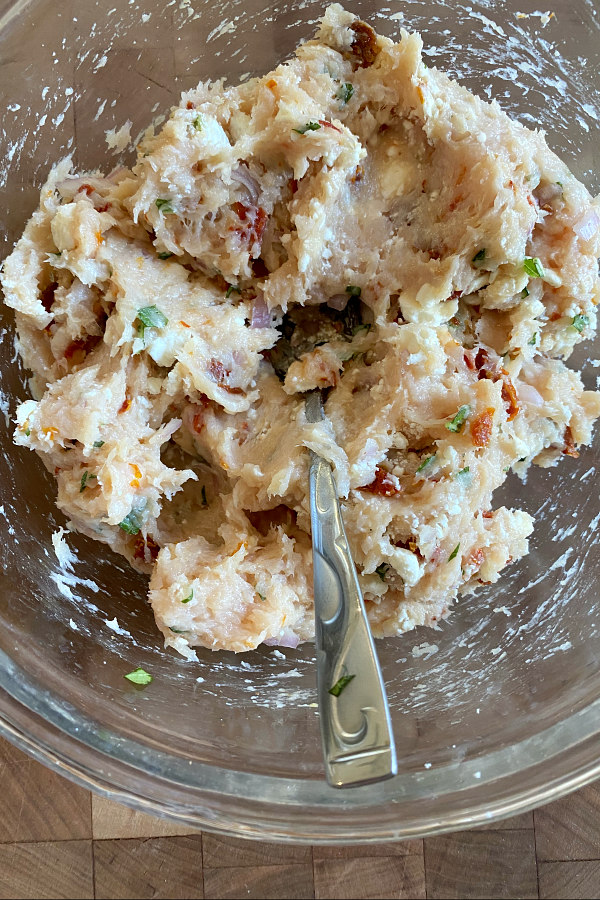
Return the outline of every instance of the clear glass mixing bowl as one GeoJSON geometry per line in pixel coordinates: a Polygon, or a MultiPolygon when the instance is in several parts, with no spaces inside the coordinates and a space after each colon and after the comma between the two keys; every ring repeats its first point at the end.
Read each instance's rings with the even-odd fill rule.
{"type": "MultiPolygon", "coordinates": [[[[63,774],[139,808],[199,826],[244,835],[295,841],[378,841],[459,828],[522,810],[571,790],[599,775],[600,675],[597,585],[600,563],[596,534],[600,520],[597,482],[600,442],[555,470],[531,472],[525,485],[514,478],[504,499],[517,501],[539,519],[530,556],[493,587],[460,602],[448,624],[378,644],[392,707],[402,774],[388,783],[342,792],[327,787],[323,779],[311,645],[282,653],[266,648],[243,657],[205,651],[193,665],[164,650],[145,599],[145,583],[104,547],[81,537],[69,538],[80,558],[72,577],[60,572],[50,538],[64,520],[54,507],[54,483],[34,454],[11,445],[11,420],[17,399],[26,397],[26,378],[15,358],[10,315],[0,335],[1,415],[0,541],[2,600],[0,611],[0,728],[6,736],[63,774]],[[153,673],[155,683],[141,692],[122,678],[137,665],[153,673]]],[[[72,151],[80,168],[116,164],[105,145],[105,131],[131,121],[132,136],[176,100],[179,92],[203,78],[228,77],[231,81],[267,70],[311,34],[324,4],[307,0],[272,7],[260,0],[203,3],[199,0],[75,2],[68,0],[0,0],[0,86],[2,93],[2,257],[21,232],[51,162],[72,151]]],[[[387,35],[397,35],[402,24],[423,32],[428,58],[529,124],[546,127],[551,144],[594,192],[599,190],[600,14],[593,0],[573,0],[546,23],[536,14],[537,0],[485,0],[462,2],[390,0],[390,7],[355,1],[348,5],[387,35]]],[[[588,386],[595,386],[597,369],[580,354],[588,386]]]]}

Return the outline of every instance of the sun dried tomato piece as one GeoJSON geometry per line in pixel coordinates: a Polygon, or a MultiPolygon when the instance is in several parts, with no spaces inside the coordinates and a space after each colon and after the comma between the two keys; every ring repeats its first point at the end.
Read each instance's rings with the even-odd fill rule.
{"type": "Polygon", "coordinates": [[[576,444],[575,444],[570,426],[566,426],[563,439],[564,441],[564,445],[563,454],[569,456],[573,458],[579,458],[579,453],[576,448],[576,444]]]}
{"type": "Polygon", "coordinates": [[[471,421],[470,428],[472,442],[474,446],[483,448],[488,446],[492,436],[493,430],[493,424],[494,408],[489,408],[471,421]]]}
{"type": "Polygon", "coordinates": [[[233,387],[228,384],[226,380],[231,373],[220,361],[212,357],[207,366],[207,373],[211,379],[217,383],[219,387],[231,394],[242,394],[243,392],[242,388],[238,387],[233,387]]]}
{"type": "Polygon", "coordinates": [[[503,380],[501,396],[503,400],[507,405],[507,411],[508,421],[511,421],[515,419],[520,410],[517,400],[518,400],[517,393],[508,373],[502,370],[502,382],[503,380]]]}
{"type": "Polygon", "coordinates": [[[151,536],[146,536],[146,539],[140,532],[135,536],[133,557],[142,560],[146,560],[146,551],[147,549],[152,560],[157,558],[160,548],[151,536]]]}
{"type": "Polygon", "coordinates": [[[127,411],[128,411],[131,406],[132,402],[129,396],[126,393],[123,403],[118,411],[118,414],[121,414],[127,411]]]}
{"type": "Polygon", "coordinates": [[[351,49],[354,56],[358,58],[360,67],[366,68],[373,64],[379,52],[376,36],[374,31],[367,23],[360,21],[356,21],[350,27],[354,33],[355,37],[351,45],[351,49]]]}
{"type": "Polygon", "coordinates": [[[89,184],[88,185],[87,183],[80,186],[77,192],[78,193],[85,192],[88,196],[95,192],[95,188],[89,184]]]}
{"type": "Polygon", "coordinates": [[[360,490],[381,496],[390,497],[400,494],[403,490],[401,486],[397,486],[388,472],[380,466],[377,466],[374,480],[369,484],[361,487],[360,490]]]}
{"type": "Polygon", "coordinates": [[[236,200],[232,205],[232,209],[244,225],[242,228],[232,229],[239,234],[241,239],[251,245],[255,243],[261,243],[262,239],[268,220],[268,216],[266,212],[262,207],[248,206],[236,200]]]}

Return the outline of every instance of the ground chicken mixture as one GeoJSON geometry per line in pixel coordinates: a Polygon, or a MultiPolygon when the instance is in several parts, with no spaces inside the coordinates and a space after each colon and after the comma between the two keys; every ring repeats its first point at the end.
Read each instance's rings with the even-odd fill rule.
{"type": "Polygon", "coordinates": [[[512,471],[522,475],[532,463],[550,467],[589,441],[600,400],[564,362],[576,345],[595,334],[600,242],[599,204],[548,148],[543,133],[529,130],[422,61],[420,36],[404,32],[396,44],[336,5],[329,7],[315,37],[271,73],[234,87],[208,82],[185,94],[160,131],[147,130],[133,168],[74,175],[70,158],[52,168],[39,205],[2,272],[5,302],[15,309],[20,353],[31,373],[31,398],[17,409],[16,443],[35,449],[58,482],[58,505],[77,529],[105,543],[150,576],[149,600],[167,644],[192,659],[194,645],[245,652],[263,642],[291,647],[314,636],[307,447],[331,460],[373,633],[390,636],[445,618],[457,595],[497,580],[504,566],[526,554],[533,519],[522,510],[492,507],[493,493],[512,471]],[[306,422],[304,392],[322,389],[326,416],[318,425],[306,422]]]}

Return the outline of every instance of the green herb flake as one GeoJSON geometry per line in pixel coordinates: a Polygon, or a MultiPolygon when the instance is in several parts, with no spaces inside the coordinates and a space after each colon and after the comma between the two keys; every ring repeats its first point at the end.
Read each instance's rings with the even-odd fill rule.
{"type": "Polygon", "coordinates": [[[483,262],[486,258],[486,249],[484,248],[476,253],[472,260],[472,264],[477,266],[483,262]]]}
{"type": "Polygon", "coordinates": [[[171,214],[174,212],[171,203],[173,202],[169,199],[159,198],[155,200],[156,207],[164,214],[171,214]]]}
{"type": "Polygon", "coordinates": [[[582,333],[585,328],[589,325],[589,317],[584,314],[577,314],[573,319],[571,325],[577,332],[582,333]]]}
{"type": "Polygon", "coordinates": [[[241,295],[241,288],[237,285],[229,285],[226,292],[226,298],[230,297],[232,293],[236,292],[241,295]]]}
{"type": "Polygon", "coordinates": [[[97,449],[102,447],[103,446],[105,442],[101,440],[100,440],[93,442],[93,448],[97,449]]]}
{"type": "Polygon", "coordinates": [[[388,563],[382,563],[374,570],[382,582],[385,581],[387,573],[390,567],[388,563]]]}
{"type": "Polygon", "coordinates": [[[168,626],[170,631],[173,633],[178,634],[182,634],[186,633],[187,629],[180,629],[170,626],[168,626]]]}
{"type": "Polygon", "coordinates": [[[538,333],[536,332],[534,333],[533,333],[531,337],[527,343],[531,346],[535,346],[537,342],[538,338],[538,333]]]}
{"type": "Polygon", "coordinates": [[[450,422],[445,423],[446,429],[454,433],[460,432],[466,419],[470,413],[471,409],[469,405],[462,405],[450,422]]]}
{"type": "Polygon", "coordinates": [[[148,685],[154,680],[153,677],[142,668],[139,667],[123,677],[131,682],[138,685],[148,685]]]}
{"type": "Polygon", "coordinates": [[[136,535],[140,532],[142,524],[141,517],[141,510],[132,510],[119,524],[119,527],[128,534],[132,535],[136,535]]]}
{"type": "Polygon", "coordinates": [[[460,546],[460,542],[455,548],[450,555],[447,561],[451,561],[457,557],[459,550],[460,546]]]}
{"type": "Polygon", "coordinates": [[[429,466],[436,457],[436,453],[425,458],[416,470],[416,474],[422,472],[425,468],[429,466]]]}
{"type": "Polygon", "coordinates": [[[470,468],[471,467],[467,466],[457,472],[455,477],[458,478],[464,477],[468,475],[470,475],[470,468]]]}
{"type": "Polygon", "coordinates": [[[25,431],[25,436],[29,437],[31,433],[31,431],[28,427],[25,431]]]}
{"type": "Polygon", "coordinates": [[[82,473],[80,484],[80,488],[79,492],[82,493],[85,489],[87,485],[88,480],[97,478],[96,474],[90,473],[87,469],[82,473]]]}
{"type": "Polygon", "coordinates": [[[352,331],[352,336],[354,337],[358,336],[362,332],[369,333],[371,329],[371,324],[362,324],[355,327],[352,331]]]}
{"type": "Polygon", "coordinates": [[[168,321],[167,317],[154,305],[153,306],[145,307],[138,309],[137,313],[137,317],[144,327],[154,327],[161,328],[167,325],[168,321]]]}
{"type": "Polygon", "coordinates": [[[189,595],[185,598],[180,601],[184,604],[186,604],[192,601],[193,597],[193,589],[191,589],[189,595]]]}
{"type": "Polygon", "coordinates": [[[199,132],[203,129],[205,123],[202,115],[198,114],[193,120],[192,124],[195,130],[199,132]]]}
{"type": "Polygon", "coordinates": [[[349,285],[345,288],[345,292],[349,294],[352,297],[361,297],[361,290],[362,290],[360,286],[353,285],[349,285]]]}
{"type": "Polygon", "coordinates": [[[342,692],[355,677],[355,674],[342,676],[328,691],[328,693],[338,698],[342,692]]]}
{"type": "Polygon", "coordinates": [[[261,593],[257,590],[256,592],[262,602],[265,602],[266,600],[266,596],[261,593]]]}
{"type": "Polygon", "coordinates": [[[52,251],[51,254],[56,256],[59,257],[62,255],[62,251],[58,250],[60,251],[52,251]]]}
{"type": "Polygon", "coordinates": [[[539,258],[525,257],[523,263],[523,267],[526,273],[531,277],[544,277],[545,272],[542,264],[539,258]]]}
{"type": "Polygon", "coordinates": [[[201,489],[202,506],[205,508],[208,507],[208,502],[207,498],[206,489],[204,485],[203,485],[201,489]]]}
{"type": "Polygon", "coordinates": [[[347,104],[352,97],[354,92],[354,87],[351,83],[345,82],[347,83],[343,83],[336,94],[336,98],[342,102],[343,104],[347,104]]]}
{"type": "Polygon", "coordinates": [[[524,287],[522,291],[521,292],[521,296],[520,294],[521,299],[525,299],[530,293],[527,287],[524,287]]]}
{"type": "Polygon", "coordinates": [[[319,130],[321,127],[320,123],[309,121],[304,125],[298,128],[291,129],[292,131],[302,135],[306,134],[306,132],[319,130]]]}
{"type": "Polygon", "coordinates": [[[163,252],[159,252],[158,254],[158,258],[162,260],[165,260],[171,258],[174,254],[171,252],[165,251],[163,252]]]}

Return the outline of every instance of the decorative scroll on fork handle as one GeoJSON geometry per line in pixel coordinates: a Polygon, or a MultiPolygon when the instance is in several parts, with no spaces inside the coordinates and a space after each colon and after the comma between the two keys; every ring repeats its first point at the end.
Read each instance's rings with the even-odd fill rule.
{"type": "MultiPolygon", "coordinates": [[[[330,463],[311,450],[310,498],[313,552],[318,694],[323,748],[327,780],[334,787],[350,787],[386,779],[397,773],[396,753],[385,689],[354,565],[347,540],[330,463]]],[[[320,394],[314,393],[307,398],[306,410],[308,420],[314,422],[324,418],[320,394]]]]}

